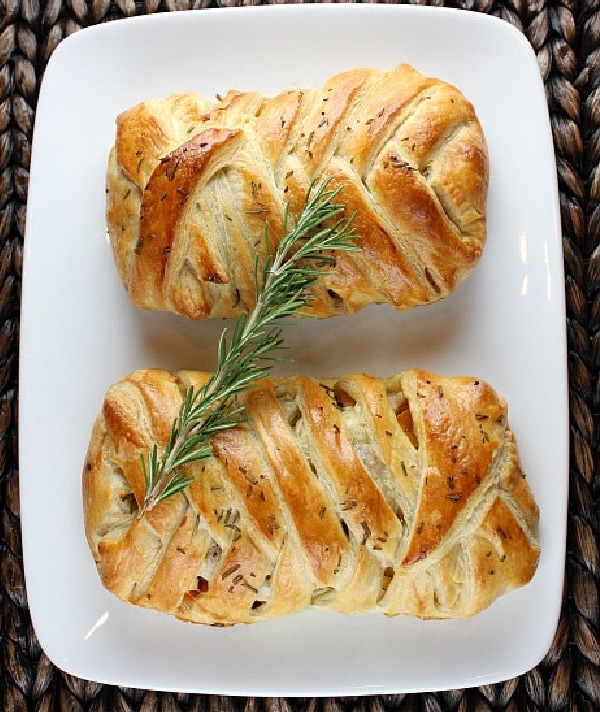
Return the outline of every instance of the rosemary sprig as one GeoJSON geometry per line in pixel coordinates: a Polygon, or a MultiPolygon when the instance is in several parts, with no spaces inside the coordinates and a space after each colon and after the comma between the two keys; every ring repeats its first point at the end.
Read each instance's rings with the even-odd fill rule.
{"type": "MultiPolygon", "coordinates": [[[[287,207],[284,216],[284,235],[275,252],[261,267],[257,257],[254,267],[254,280],[256,287],[256,305],[250,313],[243,312],[237,318],[230,333],[224,328],[218,344],[217,368],[204,385],[197,389],[189,388],[172,425],[169,441],[160,456],[156,443],[148,454],[141,457],[145,481],[145,498],[139,514],[151,509],[159,502],[186,488],[194,478],[186,474],[183,466],[212,456],[211,437],[218,431],[236,426],[243,422],[243,406],[235,404],[235,397],[253,386],[256,381],[266,376],[275,362],[283,360],[274,356],[274,352],[284,349],[282,334],[282,320],[300,312],[310,301],[309,289],[323,272],[321,265],[333,264],[336,251],[354,251],[360,249],[355,243],[357,236],[352,227],[354,216],[343,218],[344,205],[334,202],[341,188],[329,190],[328,179],[318,186],[312,185],[306,195],[303,211],[289,229],[287,207]]],[[[269,248],[269,233],[266,225],[265,236],[269,248]]]]}

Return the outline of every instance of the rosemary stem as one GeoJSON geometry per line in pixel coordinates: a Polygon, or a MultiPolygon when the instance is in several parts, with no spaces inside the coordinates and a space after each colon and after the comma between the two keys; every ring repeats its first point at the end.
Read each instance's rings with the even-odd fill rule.
{"type": "MultiPolygon", "coordinates": [[[[201,421],[191,422],[182,426],[161,468],[161,474],[152,491],[144,503],[141,513],[151,510],[158,502],[161,494],[170,478],[172,469],[181,447],[193,431],[201,429],[205,422],[206,418],[201,421]]],[[[266,280],[259,294],[256,304],[245,323],[239,342],[241,344],[245,343],[256,328],[259,318],[265,306],[266,300],[265,295],[268,291],[273,281],[284,264],[285,260],[281,259],[268,270],[266,280]]],[[[225,367],[216,371],[206,389],[202,391],[203,397],[209,400],[220,390],[227,371],[225,367]]],[[[228,350],[223,366],[238,357],[239,349],[228,350]]]]}
{"type": "Polygon", "coordinates": [[[176,456],[182,445],[189,436],[193,428],[193,424],[189,423],[183,426],[174,442],[171,450],[161,467],[161,474],[152,491],[147,495],[142,508],[140,509],[139,516],[143,515],[147,511],[152,510],[159,500],[161,495],[171,476],[171,472],[176,456]]]}
{"type": "MultiPolygon", "coordinates": [[[[185,488],[194,479],[184,470],[184,465],[211,456],[210,436],[221,429],[234,427],[243,422],[239,415],[242,409],[232,404],[236,395],[248,389],[252,383],[265,376],[272,366],[268,352],[283,348],[281,320],[309,304],[309,289],[323,272],[313,261],[317,259],[326,264],[333,261],[331,252],[358,250],[354,240],[358,237],[351,228],[353,217],[346,220],[339,218],[345,208],[333,201],[342,188],[327,191],[328,179],[313,192],[314,183],[307,194],[304,209],[289,232],[284,233],[277,248],[260,270],[257,260],[254,271],[256,300],[253,308],[239,316],[230,334],[224,329],[219,343],[218,368],[199,389],[190,388],[172,425],[171,437],[159,460],[157,445],[142,463],[146,484],[146,494],[139,512],[139,517],[167,497],[185,488]]],[[[287,209],[283,222],[287,231],[287,209]]],[[[265,237],[269,248],[268,229],[265,237]]]]}

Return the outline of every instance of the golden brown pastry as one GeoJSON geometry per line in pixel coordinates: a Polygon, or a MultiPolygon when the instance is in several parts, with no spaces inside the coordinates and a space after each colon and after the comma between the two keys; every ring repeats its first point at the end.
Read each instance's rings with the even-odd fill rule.
{"type": "Polygon", "coordinates": [[[110,388],[92,434],[83,474],[85,529],[103,584],[121,599],[200,623],[222,625],[253,622],[316,607],[352,614],[377,611],[389,615],[403,614],[427,618],[454,618],[474,615],[492,603],[497,597],[530,581],[538,563],[538,509],[521,468],[504,399],[485,382],[467,377],[443,377],[413,369],[383,380],[361,374],[323,381],[305,376],[266,379],[244,396],[248,422],[213,438],[214,456],[188,467],[195,480],[188,488],[139,516],[145,486],[139,458],[156,442],[165,443],[184,391],[205,381],[207,373],[136,371],[110,388]]]}
{"type": "Polygon", "coordinates": [[[234,315],[254,304],[253,266],[256,253],[264,257],[266,221],[274,246],[282,235],[284,206],[289,202],[290,216],[298,215],[312,180],[330,177],[330,188],[344,186],[339,198],[349,215],[356,212],[355,226],[362,252],[338,255],[336,266],[314,287],[312,314],[319,317],[355,312],[367,304],[389,302],[401,309],[429,303],[448,295],[470,274],[479,259],[485,242],[488,159],[485,140],[473,107],[457,88],[437,79],[425,77],[404,63],[391,71],[356,69],[333,76],[321,89],[293,89],[268,99],[256,92],[231,91],[214,103],[189,92],[139,104],[119,115],[107,173],[107,223],[117,269],[132,301],[141,307],[178,313],[193,319],[234,315]]]}

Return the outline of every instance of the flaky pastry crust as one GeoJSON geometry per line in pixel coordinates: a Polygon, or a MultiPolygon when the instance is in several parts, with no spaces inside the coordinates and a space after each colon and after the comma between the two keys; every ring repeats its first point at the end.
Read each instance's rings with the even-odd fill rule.
{"type": "Polygon", "coordinates": [[[468,377],[443,377],[421,370],[410,370],[386,379],[356,373],[337,379],[317,379],[306,376],[266,378],[242,398],[249,418],[245,424],[218,434],[212,441],[214,456],[187,467],[193,484],[140,516],[145,484],[139,458],[157,442],[163,446],[186,389],[204,383],[207,373],[148,370],[134,372],[109,388],[93,430],[83,472],[83,495],[86,535],[104,586],[125,601],[199,623],[219,625],[254,622],[315,607],[350,614],[373,612],[429,618],[457,618],[475,615],[501,595],[529,582],[538,564],[538,509],[522,470],[504,399],[488,383],[468,377]]]}
{"type": "Polygon", "coordinates": [[[179,313],[191,319],[234,315],[254,304],[253,268],[256,255],[265,256],[265,222],[274,246],[280,240],[286,203],[291,216],[298,215],[312,180],[331,177],[330,188],[343,187],[339,198],[349,215],[356,213],[355,224],[362,252],[338,254],[336,264],[316,285],[310,309],[318,318],[355,312],[370,303],[392,303],[398,310],[431,303],[451,293],[472,271],[480,257],[486,238],[486,206],[488,183],[488,153],[482,129],[471,103],[454,87],[438,79],[425,77],[404,63],[389,71],[361,68],[334,75],[321,89],[293,89],[269,99],[256,92],[230,91],[214,103],[189,92],[144,102],[119,114],[107,174],[107,226],[117,269],[132,301],[143,308],[179,313]]]}

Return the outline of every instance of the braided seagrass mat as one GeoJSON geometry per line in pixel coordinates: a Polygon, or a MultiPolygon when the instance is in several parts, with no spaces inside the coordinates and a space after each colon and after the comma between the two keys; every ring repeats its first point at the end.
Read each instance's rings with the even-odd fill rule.
{"type": "Polygon", "coordinates": [[[431,694],[324,699],[265,699],[162,693],[102,685],[75,678],[56,669],[42,651],[34,633],[28,611],[22,563],[19,518],[17,439],[19,310],[23,243],[32,133],[39,87],[48,58],[62,39],[80,28],[128,16],[222,5],[260,4],[260,0],[91,0],[0,0],[0,615],[0,709],[9,712],[30,711],[151,712],[254,712],[302,712],[359,710],[364,712],[527,710],[600,710],[600,508],[600,439],[596,428],[600,395],[598,372],[600,365],[600,0],[470,0],[426,2],[496,15],[523,31],[535,50],[546,89],[555,146],[565,253],[571,430],[570,497],[564,606],[553,645],[539,666],[523,676],[497,685],[431,694]]]}

